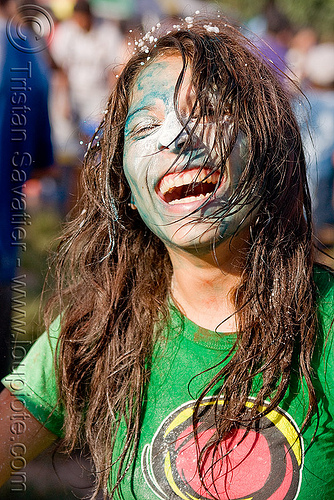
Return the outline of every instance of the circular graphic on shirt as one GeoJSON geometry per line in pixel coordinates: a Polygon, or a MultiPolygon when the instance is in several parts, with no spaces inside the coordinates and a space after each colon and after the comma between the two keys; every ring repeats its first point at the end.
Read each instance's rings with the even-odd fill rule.
{"type": "MultiPolygon", "coordinates": [[[[214,405],[215,401],[210,398],[205,398],[200,406],[199,421],[197,429],[198,441],[194,439],[192,419],[195,401],[188,402],[176,409],[161,423],[150,444],[145,445],[142,455],[142,472],[147,483],[157,497],[163,500],[208,500],[212,499],[227,500],[292,500],[297,498],[302,477],[303,457],[303,443],[299,428],[290,416],[279,407],[265,415],[248,433],[243,427],[236,428],[227,435],[217,448],[209,443],[215,432],[214,405]],[[197,467],[197,456],[205,448],[201,463],[202,482],[197,467]]],[[[250,397],[246,405],[252,407],[255,401],[250,397]]],[[[218,405],[222,405],[224,400],[218,400],[218,405]]]]}

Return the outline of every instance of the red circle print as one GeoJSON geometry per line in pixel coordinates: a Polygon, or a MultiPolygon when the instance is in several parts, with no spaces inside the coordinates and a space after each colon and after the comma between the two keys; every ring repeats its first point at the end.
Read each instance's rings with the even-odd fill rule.
{"type": "Polygon", "coordinates": [[[197,446],[193,437],[186,438],[192,434],[192,427],[188,427],[180,436],[177,441],[175,447],[177,451],[176,468],[181,478],[199,495],[203,498],[212,498],[212,495],[218,495],[221,500],[229,500],[246,496],[261,489],[268,479],[271,469],[271,456],[269,446],[265,437],[254,431],[250,431],[247,435],[245,430],[238,429],[229,434],[222,442],[220,446],[215,452],[212,446],[207,449],[204,455],[201,469],[205,487],[201,483],[197,468],[197,449],[202,450],[209,441],[214,433],[214,429],[209,429],[199,432],[197,446]]]}

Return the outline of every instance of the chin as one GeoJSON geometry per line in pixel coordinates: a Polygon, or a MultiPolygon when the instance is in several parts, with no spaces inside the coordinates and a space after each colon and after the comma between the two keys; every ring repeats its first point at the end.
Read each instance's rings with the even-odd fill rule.
{"type": "Polygon", "coordinates": [[[179,250],[200,255],[204,255],[210,253],[219,245],[223,242],[224,238],[221,237],[219,228],[214,228],[211,224],[208,228],[198,227],[202,224],[198,223],[187,228],[186,225],[180,227],[172,234],[168,237],[162,237],[158,235],[164,242],[167,248],[171,248],[175,250],[179,250]]]}

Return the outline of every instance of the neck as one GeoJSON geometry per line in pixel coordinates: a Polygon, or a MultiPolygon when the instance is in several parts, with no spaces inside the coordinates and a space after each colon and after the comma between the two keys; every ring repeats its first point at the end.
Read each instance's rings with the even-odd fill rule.
{"type": "Polygon", "coordinates": [[[237,238],[222,243],[215,252],[202,256],[176,249],[168,249],[173,268],[172,289],[172,296],[175,303],[183,314],[201,327],[222,332],[236,332],[236,323],[234,297],[234,291],[240,282],[248,246],[247,235],[240,233],[237,238]]]}

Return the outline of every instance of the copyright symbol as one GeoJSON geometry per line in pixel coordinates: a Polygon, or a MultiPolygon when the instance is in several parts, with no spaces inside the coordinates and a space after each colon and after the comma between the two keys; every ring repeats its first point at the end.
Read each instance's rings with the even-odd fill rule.
{"type": "Polygon", "coordinates": [[[35,53],[43,50],[51,43],[54,32],[54,23],[52,17],[49,12],[39,5],[27,4],[18,8],[16,13],[12,18],[8,20],[6,27],[6,32],[9,42],[17,49],[23,52],[30,53],[35,53]],[[32,31],[27,27],[31,25],[32,31]]]}

